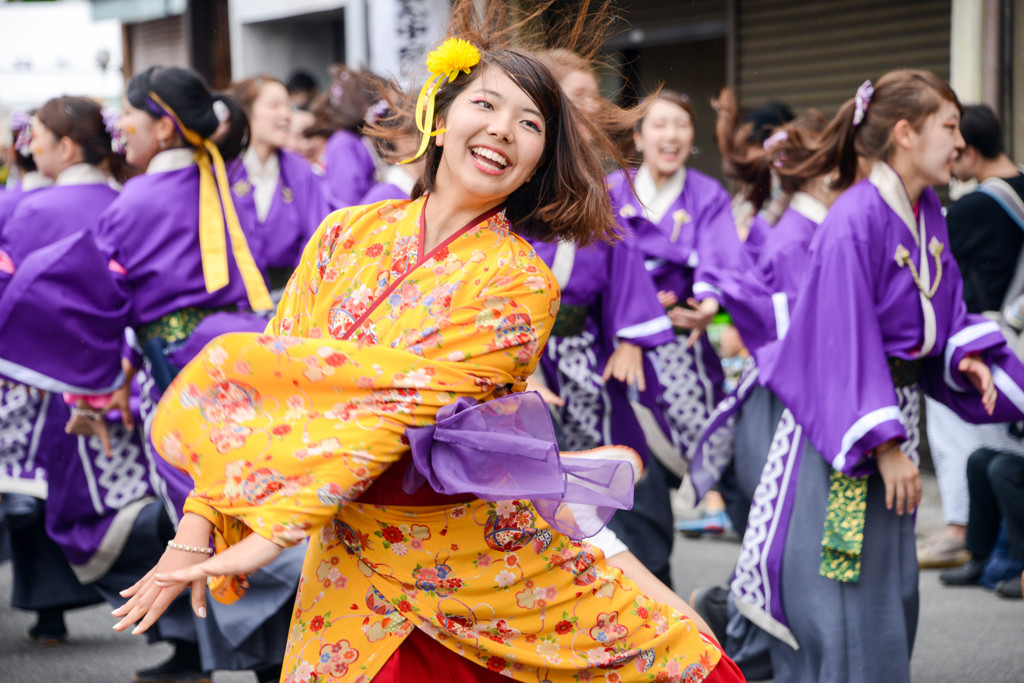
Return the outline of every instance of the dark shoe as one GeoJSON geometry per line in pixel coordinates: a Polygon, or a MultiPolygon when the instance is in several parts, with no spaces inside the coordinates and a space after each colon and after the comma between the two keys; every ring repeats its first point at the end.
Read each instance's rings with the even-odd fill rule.
{"type": "Polygon", "coordinates": [[[41,630],[38,624],[29,630],[26,638],[31,642],[43,647],[50,647],[62,644],[68,640],[67,631],[60,633],[47,633],[41,630]]]}
{"type": "Polygon", "coordinates": [[[712,586],[712,587],[696,591],[691,596],[691,602],[692,606],[711,628],[716,638],[721,642],[725,642],[727,625],[729,620],[727,602],[729,590],[721,586],[712,586]]]}
{"type": "Polygon", "coordinates": [[[1020,577],[1008,579],[999,582],[994,590],[997,595],[1003,598],[1021,600],[1024,596],[1022,592],[1022,585],[1020,577]]]}
{"type": "Polygon", "coordinates": [[[978,584],[983,574],[987,559],[980,559],[974,558],[962,566],[940,573],[939,578],[942,583],[948,586],[961,586],[974,585],[978,584]]]}
{"type": "Polygon", "coordinates": [[[137,671],[133,675],[133,682],[138,683],[211,683],[211,674],[200,669],[198,647],[191,643],[177,642],[174,653],[170,659],[157,666],[137,671]]]}

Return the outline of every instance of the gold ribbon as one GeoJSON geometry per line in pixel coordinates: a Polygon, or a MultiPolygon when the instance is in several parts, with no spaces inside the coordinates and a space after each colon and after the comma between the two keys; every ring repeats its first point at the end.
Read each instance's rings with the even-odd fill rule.
{"type": "Polygon", "coordinates": [[[251,308],[255,311],[271,309],[273,305],[262,275],[254,260],[239,222],[230,194],[230,186],[224,160],[215,144],[184,125],[171,108],[152,90],[148,95],[173,121],[188,143],[196,148],[195,156],[200,176],[199,227],[200,249],[206,290],[210,293],[220,290],[228,284],[229,276],[225,228],[231,240],[231,249],[243,281],[251,308]]]}
{"type": "Polygon", "coordinates": [[[468,74],[480,61],[480,51],[468,41],[450,37],[440,46],[429,54],[426,62],[428,70],[432,75],[424,84],[419,93],[414,112],[414,119],[418,130],[423,134],[419,148],[414,156],[399,163],[409,163],[417,159],[426,151],[430,138],[445,132],[445,128],[432,131],[435,108],[436,95],[442,86],[445,79],[452,83],[462,71],[468,74]]]}

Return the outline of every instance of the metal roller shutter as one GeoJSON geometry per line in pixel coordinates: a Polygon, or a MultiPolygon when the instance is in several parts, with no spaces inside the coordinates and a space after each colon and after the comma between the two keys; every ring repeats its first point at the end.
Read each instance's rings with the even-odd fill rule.
{"type": "Polygon", "coordinates": [[[742,107],[758,106],[772,99],[785,102],[798,111],[811,107],[817,108],[831,116],[866,78],[875,79],[887,71],[900,68],[918,68],[932,71],[944,79],[949,79],[951,0],[914,0],[906,3],[884,0],[738,0],[736,6],[737,56],[736,86],[742,107]]]}
{"type": "Polygon", "coordinates": [[[130,54],[130,63],[132,74],[139,73],[153,65],[168,65],[190,67],[184,20],[184,16],[174,16],[167,18],[127,25],[130,54]]]}

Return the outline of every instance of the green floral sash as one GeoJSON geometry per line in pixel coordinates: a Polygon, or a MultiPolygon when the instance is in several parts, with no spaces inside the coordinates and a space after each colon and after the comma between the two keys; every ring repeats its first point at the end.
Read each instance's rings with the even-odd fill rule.
{"type": "MultiPolygon", "coordinates": [[[[867,499],[868,477],[852,478],[832,469],[830,478],[829,497],[822,541],[821,563],[819,573],[823,577],[842,582],[858,582],[860,574],[867,499]]],[[[919,360],[910,361],[889,357],[888,362],[895,387],[907,387],[917,383],[921,364],[919,360]]]]}

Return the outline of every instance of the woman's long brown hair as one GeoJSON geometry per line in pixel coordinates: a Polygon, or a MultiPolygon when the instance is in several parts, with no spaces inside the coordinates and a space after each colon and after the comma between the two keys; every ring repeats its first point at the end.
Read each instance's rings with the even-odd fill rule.
{"type": "MultiPolygon", "coordinates": [[[[607,31],[614,19],[609,0],[598,2],[583,1],[564,11],[550,12],[553,2],[537,2],[532,10],[516,12],[500,0],[488,0],[482,7],[472,0],[454,0],[448,35],[468,40],[481,50],[481,63],[452,83],[447,82],[438,90],[435,101],[436,121],[443,121],[454,99],[487,68],[502,69],[538,106],[548,125],[542,159],[532,179],[509,195],[505,213],[518,234],[547,241],[566,240],[583,246],[596,240],[616,241],[614,217],[605,185],[604,160],[609,159],[620,165],[626,162],[608,131],[628,129],[640,118],[640,109],[626,110],[602,100],[599,111],[585,118],[564,94],[551,70],[535,55],[550,46],[547,36],[558,36],[555,46],[574,50],[583,60],[592,60],[607,37],[607,31]]],[[[427,150],[425,174],[414,190],[413,197],[434,189],[442,150],[431,140],[427,150]]],[[[393,82],[386,96],[393,111],[408,109],[409,98],[397,96],[400,91],[393,82]]],[[[387,140],[396,136],[395,128],[369,125],[367,134],[387,140]]]]}

